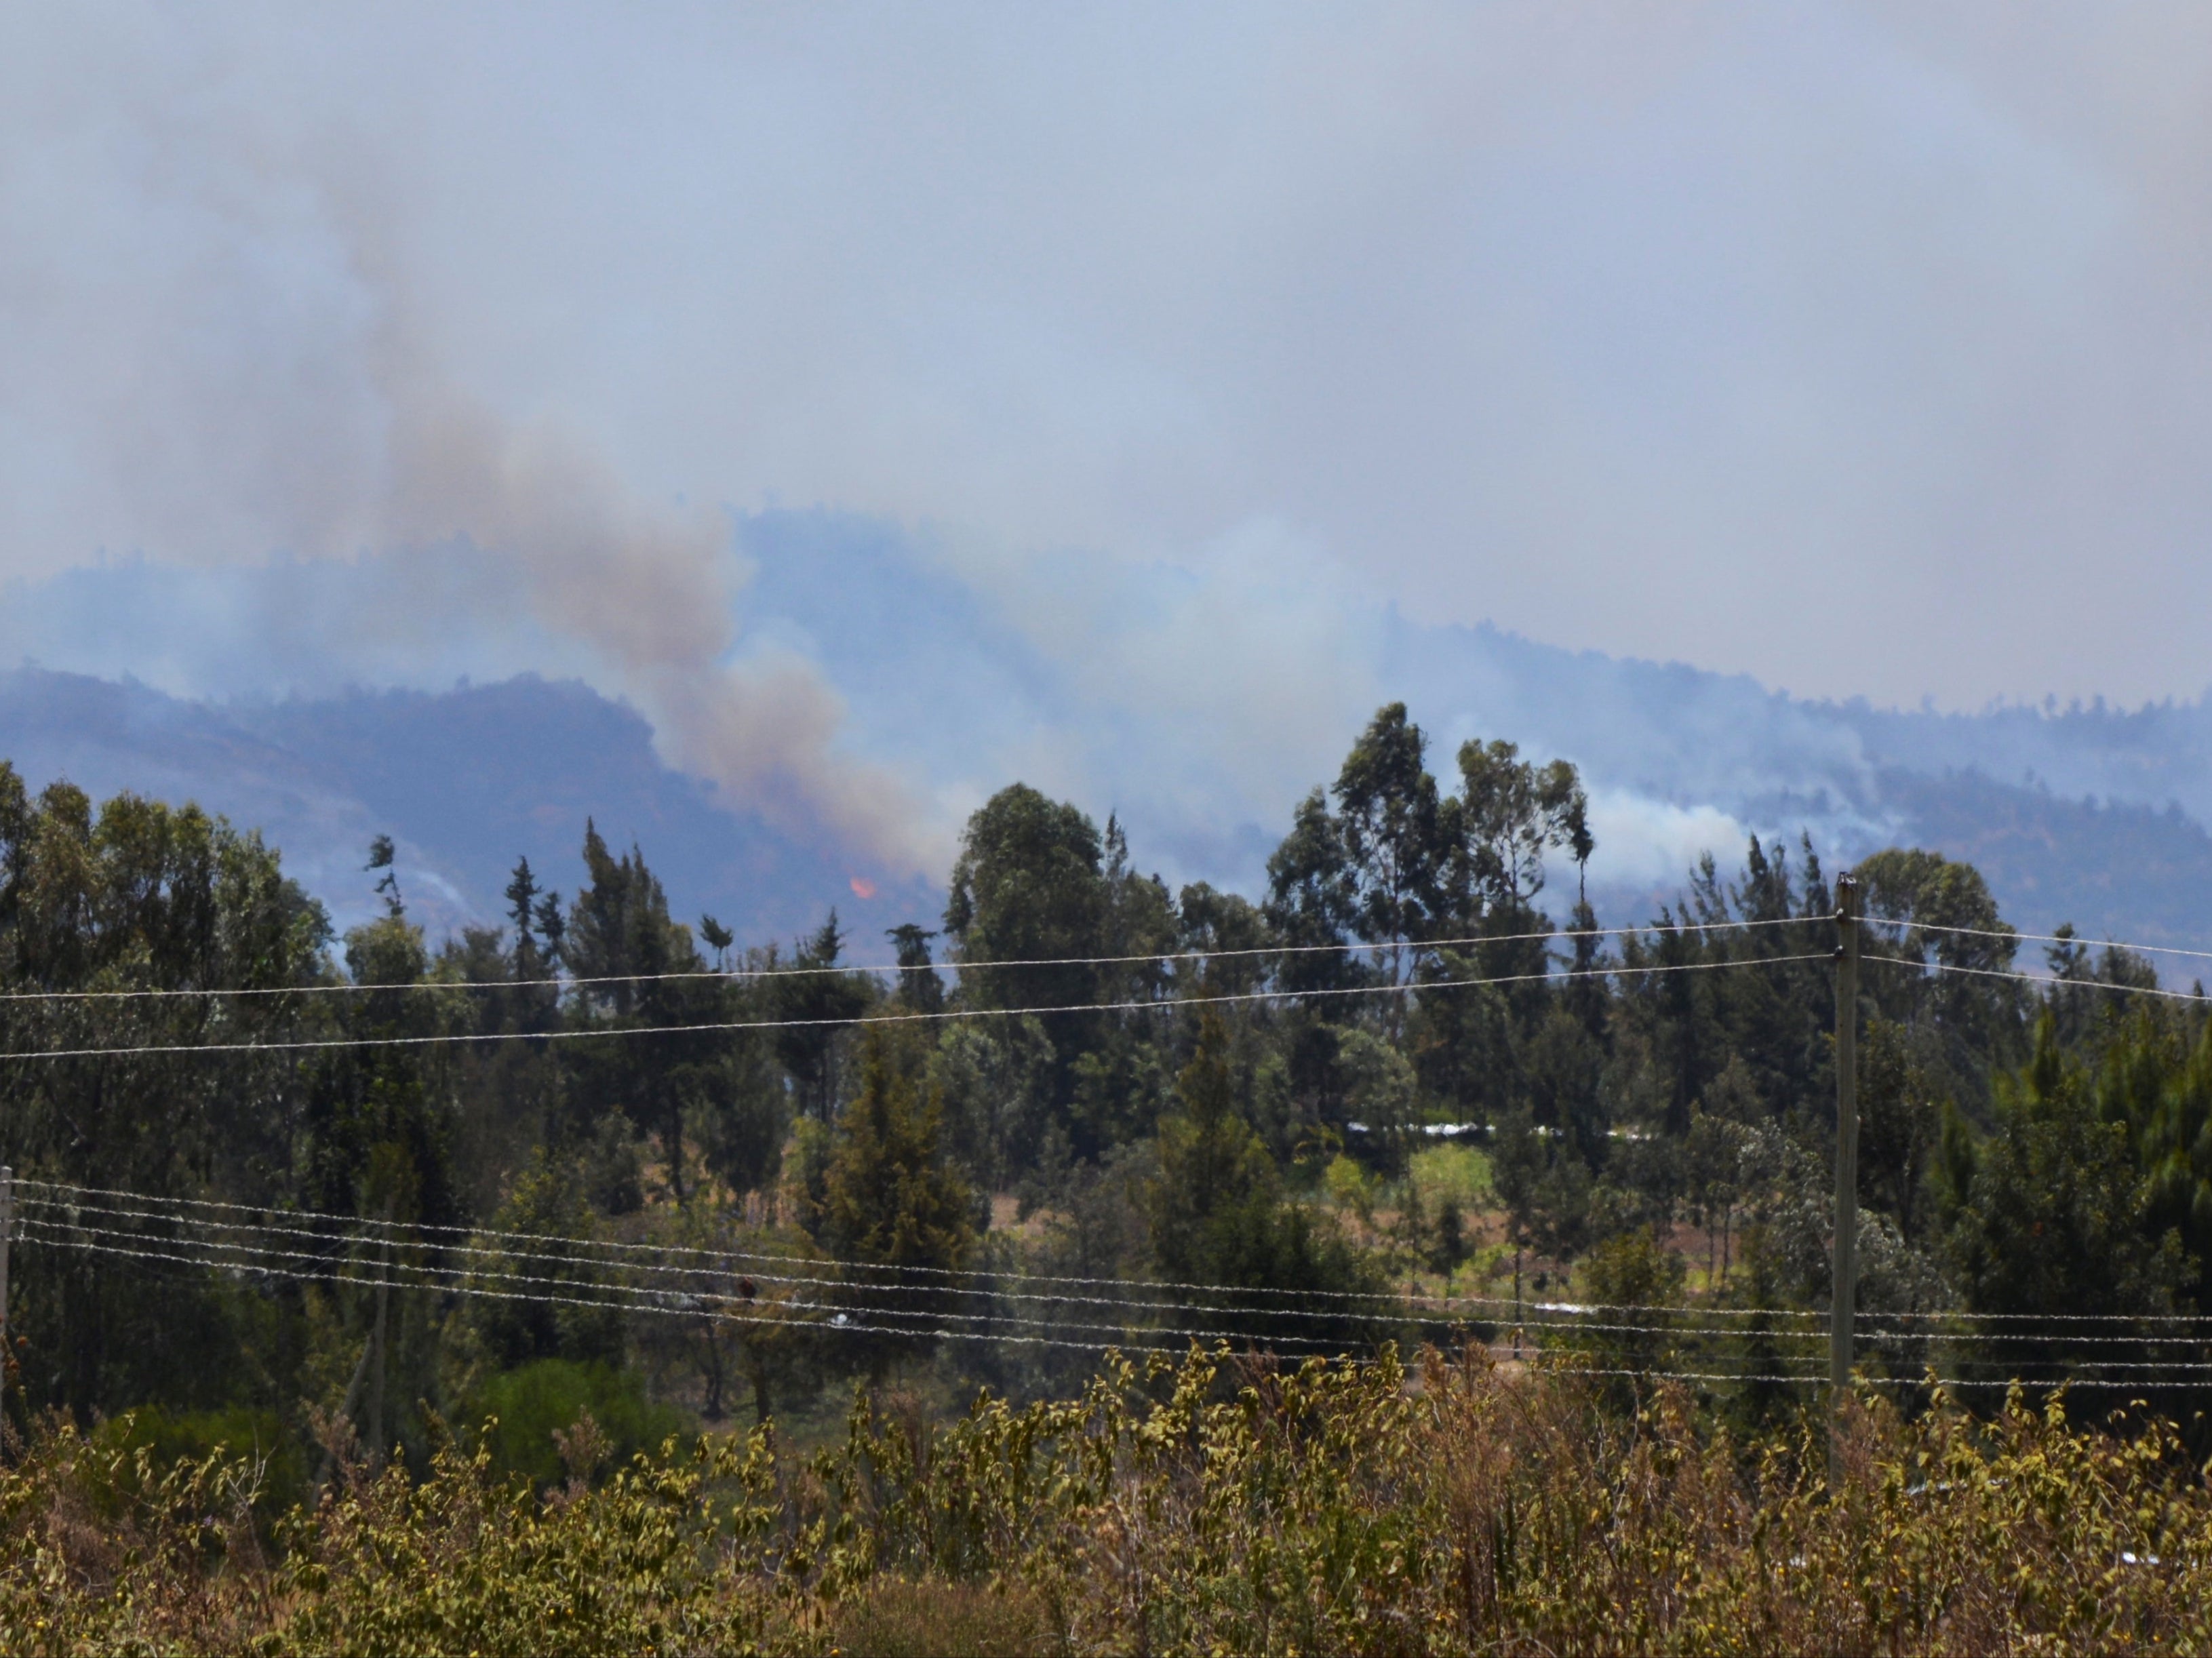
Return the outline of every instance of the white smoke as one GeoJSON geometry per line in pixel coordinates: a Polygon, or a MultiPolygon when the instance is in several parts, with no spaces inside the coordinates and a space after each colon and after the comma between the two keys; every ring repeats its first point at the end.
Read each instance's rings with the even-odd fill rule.
{"type": "Polygon", "coordinates": [[[1750,830],[1732,814],[1708,804],[1686,807],[1625,790],[1598,788],[1590,793],[1589,821],[1598,850],[1592,860],[1592,878],[1613,887],[1664,888],[1678,884],[1708,852],[1728,867],[1741,857],[1750,830]]]}

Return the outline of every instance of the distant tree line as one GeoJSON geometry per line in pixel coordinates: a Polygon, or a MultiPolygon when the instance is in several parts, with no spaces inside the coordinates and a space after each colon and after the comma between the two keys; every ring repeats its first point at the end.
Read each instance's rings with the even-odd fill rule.
{"type": "MultiPolygon", "coordinates": [[[[1575,768],[1469,741],[1440,780],[1424,733],[1399,704],[1378,711],[1328,786],[1300,800],[1256,897],[1140,873],[1121,825],[1016,784],[969,819],[935,927],[912,921],[860,952],[835,912],[799,940],[743,945],[713,917],[680,922],[641,852],[585,831],[582,884],[567,896],[518,862],[504,921],[433,943],[410,917],[390,841],[367,859],[385,913],[340,936],[257,834],[128,793],[99,806],[66,782],[35,795],[0,762],[0,1153],[22,1175],[81,1186],[418,1226],[412,1262],[496,1259],[506,1233],[753,1249],[820,1262],[830,1300],[909,1270],[916,1316],[969,1309],[951,1275],[1123,1278],[1309,1295],[1341,1315],[1295,1328],[1347,1346],[1424,1333],[1382,1309],[1410,1275],[1437,1287],[1542,1274],[1601,1291],[1753,1308],[1825,1305],[1827,1150],[1833,1134],[1834,893],[1814,847],[1750,843],[1733,875],[1707,856],[1647,926],[1601,934],[1582,879],[1595,844],[1575,768]],[[1490,1193],[1436,1199],[1413,1173],[1436,1124],[1475,1125],[1490,1193]],[[880,950],[904,971],[856,969],[880,950]]],[[[1976,870],[1928,850],[1890,849],[1856,865],[1871,917],[1862,982],[1862,1307],[1879,1312],[2212,1314],[2212,1045],[2202,999],[2129,998],[2157,977],[2138,957],[2062,936],[2041,989],[2008,977],[2020,947],[1976,870]]],[[[8,1410],[254,1412],[290,1430],[356,1400],[371,1343],[401,1438],[427,1443],[417,1402],[457,1415],[541,1376],[643,1424],[670,1402],[704,1419],[787,1408],[841,1376],[931,1361],[927,1339],[844,1333],[825,1320],[639,1319],[601,1307],[362,1288],[358,1230],[332,1226],[306,1270],[275,1278],[18,1243],[8,1410]]],[[[982,1345],[936,1359],[1012,1389],[1038,1387],[1088,1360],[982,1345]]],[[[2033,1318],[1974,1363],[2052,1376],[2095,1358],[2033,1318]]],[[[1222,1301],[1215,1326],[1264,1343],[1291,1329],[1252,1297],[1222,1301]]],[[[1874,1357],[1905,1374],[1927,1351],[1891,1333],[1874,1357]]]]}

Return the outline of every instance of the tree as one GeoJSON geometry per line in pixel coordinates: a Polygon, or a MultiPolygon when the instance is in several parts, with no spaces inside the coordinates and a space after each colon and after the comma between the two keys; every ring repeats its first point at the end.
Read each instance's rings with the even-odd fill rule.
{"type": "Polygon", "coordinates": [[[820,929],[795,945],[788,969],[769,976],[769,1003],[780,1024],[774,1035],[778,1058],[792,1076],[801,1111],[826,1124],[834,1116],[837,1088],[836,1055],[848,1028],[871,1005],[876,990],[865,975],[835,970],[843,948],[843,935],[834,907],[820,929]]]}
{"type": "Polygon", "coordinates": [[[1372,1340],[1382,1321],[1364,1313],[1355,1297],[1383,1290],[1379,1268],[1353,1248],[1329,1223],[1282,1195],[1277,1168],[1242,1108],[1227,1055],[1229,1032],[1217,1009],[1206,1008],[1200,1015],[1198,1047],[1176,1081],[1179,1110],[1161,1120],[1158,1139],[1158,1169],[1149,1195],[1152,1254],[1157,1269],[1166,1280],[1235,1289],[1319,1292],[1311,1304],[1270,1300],[1264,1308],[1334,1312],[1334,1319],[1270,1316],[1267,1310],[1209,1310],[1209,1323],[1255,1336],[1338,1341],[1372,1340]]]}
{"type": "MultiPolygon", "coordinates": [[[[1947,1218],[1950,1254],[1970,1308],[2019,1320],[2038,1314],[2092,1309],[2101,1314],[2167,1314],[2194,1275],[2175,1227],[2160,1228],[2154,1189],[2131,1152],[2128,1124],[2105,1120],[2081,1067],[2059,1052],[2054,1020],[2047,1015],[2039,1022],[2033,1053],[2025,1069],[1998,1079],[1995,1129],[1973,1150],[1955,1211],[1947,1218]]],[[[2083,1353],[2031,1322],[2007,1326],[2012,1341],[1990,1355],[1991,1363],[2011,1374],[2071,1370],[2083,1353]]]]}
{"type": "Polygon", "coordinates": [[[368,863],[364,867],[366,872],[383,872],[374,889],[385,902],[391,918],[397,919],[404,914],[404,905],[398,880],[392,836],[380,833],[372,840],[368,863]]]}
{"type": "Polygon", "coordinates": [[[1438,792],[1424,763],[1425,738],[1401,701],[1380,708],[1346,758],[1335,785],[1340,833],[1351,877],[1351,908],[1354,925],[1363,941],[1388,946],[1386,971],[1393,982],[1404,979],[1404,947],[1425,934],[1443,900],[1439,887],[1443,854],[1438,792]]]}
{"type": "Polygon", "coordinates": [[[1862,1201],[1893,1216],[1907,1241],[1917,1239],[1925,1217],[1923,1199],[1944,1114],[1954,1106],[1939,1063],[1930,1064],[1928,1040],[1917,1041],[1911,1029],[1878,1018],[1868,1021],[1859,1066],[1859,1190],[1862,1201]]]}
{"type": "MultiPolygon", "coordinates": [[[[1107,985],[1122,982],[1120,967],[1098,959],[1116,955],[1111,928],[1130,917],[1125,859],[1109,878],[1104,862],[1108,848],[1091,820],[1073,805],[1051,801],[1033,789],[1018,784],[1000,793],[969,818],[952,876],[944,922],[959,970],[959,998],[969,1008],[1041,1011],[1036,1018],[1050,1042],[1054,1061],[1033,1114],[1025,1114],[1007,1151],[1012,1164],[1038,1181],[1054,1181],[1076,1158],[1098,1153],[1097,1127],[1121,1119],[1121,1100],[1102,1098],[1098,1076],[1079,1102],[1085,1055],[1127,1059],[1123,1033],[1110,1015],[1093,1011],[1107,985]]],[[[1128,1067],[1109,1060],[1104,1081],[1108,1093],[1128,1067]]]]}
{"type": "Polygon", "coordinates": [[[514,936],[514,977],[519,980],[536,979],[543,969],[535,931],[537,902],[542,893],[526,856],[520,858],[503,893],[509,906],[507,913],[514,936]]]}
{"type": "Polygon", "coordinates": [[[1662,908],[1650,931],[1623,939],[1622,966],[1627,969],[1613,1005],[1613,1045],[1638,1052],[1653,1085],[1661,1127],[1672,1137],[1686,1133],[1693,1106],[1735,1060],[1747,1067],[1754,1090],[1779,1115],[1807,1115],[1832,1124],[1832,966],[1826,957],[1834,941],[1832,902],[1810,847],[1796,873],[1783,847],[1766,848],[1753,836],[1740,879],[1725,881],[1711,854],[1702,855],[1680,904],[1662,908]]]}
{"type": "Polygon", "coordinates": [[[1226,1059],[1227,1029],[1216,1010],[1202,1011],[1198,1049],[1176,1081],[1179,1111],[1162,1121],[1159,1131],[1158,1173],[1152,1193],[1154,1255],[1164,1277],[1201,1282],[1220,1282],[1216,1220],[1258,1198],[1269,1198],[1274,1167],[1260,1137],[1236,1106],[1233,1080],[1226,1059]]]}
{"type": "MultiPolygon", "coordinates": [[[[1630,1327],[1618,1331],[1595,1331],[1582,1338],[1600,1370],[1646,1371],[1664,1368],[1672,1355],[1668,1309],[1679,1303],[1686,1273],[1682,1256],[1665,1247],[1656,1229],[1637,1228],[1605,1241],[1592,1250],[1583,1266],[1587,1294],[1597,1305],[1638,1309],[1633,1315],[1617,1315],[1613,1321],[1630,1327]]],[[[1632,1395],[1632,1390],[1617,1384],[1626,1378],[1615,1377],[1613,1393],[1632,1395]]]]}
{"type": "Polygon", "coordinates": [[[1213,995],[1249,993],[1264,981],[1268,969],[1264,956],[1271,934],[1267,917],[1261,909],[1239,895],[1220,892],[1205,882],[1186,884],[1179,894],[1176,908],[1179,928],[1174,948],[1187,959],[1176,963],[1176,984],[1213,995]]]}
{"type": "Polygon", "coordinates": [[[827,1174],[823,1222],[823,1236],[840,1259],[863,1263],[957,1271],[965,1266],[975,1241],[971,1197],[964,1183],[945,1162],[940,1145],[941,1103],[927,1084],[923,1054],[912,1038],[872,1025],[864,1031],[859,1053],[859,1089],[839,1118],[834,1153],[827,1174]]]}
{"type": "Polygon", "coordinates": [[[704,1090],[698,1127],[702,1155],[707,1167],[736,1193],[771,1189],[780,1171],[789,1122],[788,1100],[781,1072],[771,1057],[770,1045],[756,1033],[744,1033],[732,1042],[722,1062],[711,1075],[712,1087],[704,1090]]]}
{"type": "MultiPolygon", "coordinates": [[[[1358,915],[1357,878],[1339,822],[1328,812],[1325,793],[1316,787],[1297,805],[1291,831],[1269,858],[1266,918],[1271,931],[1285,948],[1277,975],[1285,990],[1297,991],[1333,988],[1357,982],[1365,975],[1342,948],[1358,915]]],[[[1322,1017],[1329,1017],[1332,1004],[1322,1003],[1322,1017]]]]}
{"type": "Polygon", "coordinates": [[[732,1032],[713,1028],[731,1023],[727,985],[708,977],[688,928],[672,920],[664,889],[636,847],[617,859],[588,819],[583,852],[590,882],[575,899],[561,950],[579,982],[576,1013],[621,1028],[653,1029],[651,1038],[570,1044],[564,1056],[576,1081],[575,1093],[592,1120],[575,1127],[584,1139],[598,1136],[599,1114],[618,1109],[659,1141],[672,1195],[684,1199],[685,1121],[693,1110],[708,1108],[726,1083],[732,1032]]]}
{"type": "Polygon", "coordinates": [[[841,1115],[824,1177],[817,1229],[824,1244],[836,1258],[862,1267],[847,1297],[862,1317],[948,1313],[964,1303],[962,1293],[933,1276],[964,1271],[973,1253],[977,1230],[970,1190],[944,1157],[940,1143],[941,1101],[927,1076],[925,1048],[908,1033],[896,1033],[878,1024],[864,1029],[859,1046],[859,1089],[841,1115]],[[896,1276],[865,1269],[900,1268],[896,1276]]]}
{"type": "Polygon", "coordinates": [[[1608,1151],[1609,1115],[1601,1085],[1606,1055],[1601,1046],[1564,1005],[1554,1005],[1527,1039],[1522,1070],[1528,1104],[1536,1122],[1562,1137],[1564,1144],[1594,1170],[1602,1167],[1608,1151]]]}
{"type": "Polygon", "coordinates": [[[1938,1059],[1977,1112],[1989,1099],[1992,1067],[2017,1063],[2024,1055],[2024,1002],[2019,987],[1996,976],[2011,969],[2017,947],[2016,934],[2002,917],[1984,878],[1972,865],[1929,851],[1892,847],[1862,859],[1856,868],[1867,915],[1904,924],[1898,927],[1869,929],[1870,950],[1944,969],[1932,976],[1893,973],[1880,975],[1871,991],[1890,1017],[1928,1029],[1940,1042],[1938,1059]]]}
{"type": "Polygon", "coordinates": [[[466,1298],[462,1304],[469,1324],[493,1364],[508,1370],[544,1357],[618,1363],[623,1355],[624,1334],[623,1315],[612,1306],[590,1304],[608,1300],[602,1274],[588,1248],[549,1252],[543,1244],[514,1244],[514,1235],[563,1238],[587,1246],[599,1237],[602,1230],[572,1166],[539,1155],[515,1176],[510,1192],[492,1218],[489,1232],[472,1241],[471,1261],[483,1274],[483,1285],[496,1291],[517,1275],[552,1280],[554,1293],[566,1299],[533,1299],[496,1294],[466,1298]]]}
{"type": "Polygon", "coordinates": [[[1103,965],[1100,985],[1102,1001],[1158,999],[1166,994],[1173,977],[1169,962],[1163,959],[1176,950],[1180,917],[1162,878],[1140,874],[1132,865],[1125,832],[1117,817],[1110,814],[1104,838],[1102,873],[1105,905],[1101,941],[1104,956],[1114,959],[1103,965]]]}
{"type": "Polygon", "coordinates": [[[1564,1138],[1536,1123],[1526,1111],[1516,1113],[1498,1127],[1492,1143],[1493,1184],[1506,1212],[1507,1236],[1513,1246],[1516,1307],[1522,1301],[1523,1252],[1533,1251],[1540,1257],[1563,1263],[1577,1253],[1586,1240],[1589,1219],[1591,1182],[1588,1169],[1580,1157],[1564,1149],[1564,1138]]]}
{"type": "Polygon", "coordinates": [[[933,961],[930,941],[939,935],[910,921],[887,930],[886,935],[894,944],[898,970],[897,1001],[910,1011],[933,1015],[942,1011],[945,1000],[944,987],[933,961]]]}
{"type": "MultiPolygon", "coordinates": [[[[274,993],[329,981],[327,916],[284,872],[276,850],[198,810],[120,794],[96,811],[83,791],[58,781],[33,798],[13,767],[0,761],[0,991],[256,991],[242,998],[172,994],[137,1000],[0,1001],[0,1049],[9,1053],[200,1043],[214,1035],[245,1042],[330,1034],[326,998],[274,993]]],[[[295,1200],[300,1149],[300,1064],[289,1054],[245,1053],[99,1057],[0,1066],[0,1139],[19,1177],[254,1205],[295,1200]]],[[[27,1249],[15,1255],[11,1335],[27,1342],[14,1406],[66,1406],[87,1417],[155,1400],[196,1408],[216,1405],[255,1374],[290,1381],[277,1331],[295,1334],[299,1292],[198,1275],[156,1276],[139,1263],[86,1251],[27,1249]]]]}
{"type": "Polygon", "coordinates": [[[1453,831],[1454,884],[1473,911],[1495,931],[1524,931],[1545,880],[1543,857],[1547,849],[1566,848],[1582,867],[1595,847],[1587,823],[1587,800],[1572,763],[1558,759],[1541,768],[1519,758],[1516,744],[1469,740],[1458,751],[1462,787],[1446,826],[1453,831]]]}
{"type": "MultiPolygon", "coordinates": [[[[1444,802],[1438,818],[1439,925],[1447,933],[1482,942],[1437,947],[1420,974],[1425,983],[1454,985],[1424,992],[1409,1033],[1431,1092],[1496,1120],[1528,1091],[1530,1047],[1546,1026],[1555,996],[1547,981],[1549,919],[1534,903],[1545,883],[1544,853],[1562,847],[1585,860],[1595,845],[1577,771],[1564,760],[1540,767],[1523,760],[1510,743],[1469,741],[1459,750],[1460,791],[1444,802]],[[1469,988],[1470,978],[1494,981],[1469,988]]],[[[1577,940],[1579,1003],[1593,1054],[1600,1021],[1589,1005],[1598,962],[1595,938],[1577,940]]],[[[1595,926],[1584,902],[1577,914],[1595,926]]]]}
{"type": "Polygon", "coordinates": [[[1000,1020],[950,1022],[939,1030],[930,1056],[931,1084],[944,1102],[945,1151],[981,1189],[1006,1190],[1022,1175],[1038,1173],[1036,1152],[1051,1120],[1056,1055],[1039,1019],[1013,1015],[1000,1020]]]}
{"type": "MultiPolygon", "coordinates": [[[[1018,784],[1000,792],[969,817],[951,879],[943,926],[954,942],[963,999],[971,1006],[1008,1009],[1079,1006],[1094,1001],[1098,973],[1087,959],[1101,956],[1108,904],[1101,838],[1091,821],[1073,805],[1051,801],[1034,789],[1018,784]]],[[[1088,1032],[1088,1022],[1078,1026],[1056,1022],[1054,1031],[1088,1032]]]]}
{"type": "Polygon", "coordinates": [[[544,960],[549,969],[557,968],[566,963],[565,954],[567,920],[560,893],[555,889],[546,892],[538,901],[536,914],[538,936],[542,940],[544,960]]]}
{"type": "Polygon", "coordinates": [[[2191,1291],[2199,1310],[2212,1309],[2212,1026],[2200,1008],[2186,1007],[2178,1014],[2152,1005],[2139,1007],[2116,1025],[2094,1059],[2090,1085],[2100,1120],[2125,1127],[2147,1187],[2149,1225],[2156,1232],[2173,1231],[2194,1265],[2191,1291]]]}

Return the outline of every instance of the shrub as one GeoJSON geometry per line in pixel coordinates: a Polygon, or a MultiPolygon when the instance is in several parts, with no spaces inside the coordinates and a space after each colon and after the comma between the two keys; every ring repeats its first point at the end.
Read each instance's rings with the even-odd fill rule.
{"type": "Polygon", "coordinates": [[[321,1503],[276,1527],[277,1555],[258,1547],[235,1460],[173,1463],[46,1424],[0,1469],[0,1628],[9,1652],[896,1653],[910,1650],[1435,1653],[1829,1651],[1904,1654],[2202,1649],[2212,1645],[2212,1492],[2164,1424],[2100,1432],[2012,1397],[1990,1418],[1969,1415],[1942,1393],[1913,1421],[1876,1402],[1849,1413],[1839,1486],[1826,1488],[1825,1435],[1738,1441],[1699,1416],[1691,1394],[1665,1387],[1629,1414],[1572,1370],[1493,1366],[1478,1347],[1459,1363],[1273,1365],[1221,1352],[1107,1366],[1077,1400],[1016,1408],[988,1397],[948,1424],[860,1395],[842,1442],[800,1459],[779,1455],[769,1431],[639,1455],[595,1489],[578,1482],[541,1491],[498,1472],[489,1448],[437,1448],[423,1477],[347,1465],[321,1503]],[[128,1491],[106,1511],[88,1493],[128,1491]]]}
{"type": "Polygon", "coordinates": [[[588,1414],[604,1439],[609,1456],[625,1461],[639,1451],[654,1448],[683,1431],[683,1418],[673,1408],[648,1401],[637,1375],[599,1363],[544,1358],[492,1376],[481,1385],[470,1400],[468,1421],[475,1424],[492,1421],[483,1442],[496,1473],[522,1475],[541,1490],[562,1480],[567,1470],[556,1432],[567,1430],[588,1414]]]}
{"type": "Polygon", "coordinates": [[[111,1494],[118,1502],[141,1497],[146,1480],[138,1472],[143,1464],[148,1476],[160,1476],[180,1464],[236,1463],[255,1491],[254,1512],[264,1522],[296,1505],[307,1495],[307,1459],[304,1443],[274,1412],[240,1408],[216,1412],[178,1412],[148,1406],[109,1419],[96,1429],[91,1439],[95,1448],[112,1455],[116,1477],[124,1483],[111,1494]]]}
{"type": "Polygon", "coordinates": [[[1038,1658],[1063,1650],[1044,1605],[1035,1593],[1002,1586],[885,1578],[877,1580],[835,1612],[830,1625],[835,1649],[872,1658],[940,1658],[940,1655],[958,1654],[969,1658],[1038,1658]]]}

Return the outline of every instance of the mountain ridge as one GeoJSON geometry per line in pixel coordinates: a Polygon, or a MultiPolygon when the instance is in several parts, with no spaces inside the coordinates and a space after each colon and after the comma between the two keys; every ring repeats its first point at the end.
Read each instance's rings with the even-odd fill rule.
{"type": "MultiPolygon", "coordinates": [[[[394,834],[410,910],[435,932],[498,921],[501,890],[516,856],[528,855],[544,884],[573,891],[584,824],[593,821],[611,842],[638,845],[665,884],[679,916],[713,912],[750,943],[790,937],[817,926],[833,904],[856,935],[913,920],[933,925],[943,896],[933,883],[885,878],[827,831],[795,831],[720,799],[711,786],[664,763],[641,714],[580,683],[527,675],[447,690],[358,689],[335,696],[218,703],[183,699],[128,682],[27,668],[0,675],[0,750],[35,787],[64,775],[100,799],[124,791],[200,804],[267,836],[343,925],[376,913],[362,855],[374,834],[394,834]]],[[[1920,770],[1875,757],[1835,754],[1799,766],[1793,785],[1728,799],[1729,810],[1756,833],[1791,844],[1806,831],[1831,867],[1892,841],[1924,846],[1982,867],[2008,918],[2033,932],[2069,920],[2087,935],[2182,947],[2212,947],[2212,835],[2182,806],[2058,793],[2045,780],[2007,783],[1973,766],[1920,770]]],[[[1656,881],[1595,878],[1593,899],[1611,924],[1643,923],[1679,896],[1689,862],[1656,881]]],[[[1595,788],[1616,786],[1602,754],[1583,761],[1595,788]]],[[[1741,859],[1741,845],[1712,847],[1724,871],[1741,859]]],[[[1140,865],[1151,865],[1141,837],[1132,848],[1140,865]]],[[[1721,687],[1724,704],[1744,688],[1721,687]]]]}

